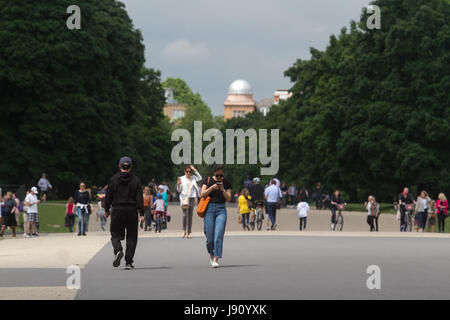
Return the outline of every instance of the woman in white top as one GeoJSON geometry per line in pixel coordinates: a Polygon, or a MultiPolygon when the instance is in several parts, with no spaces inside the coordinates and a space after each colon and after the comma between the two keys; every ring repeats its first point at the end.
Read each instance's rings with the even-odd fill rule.
{"type": "Polygon", "coordinates": [[[377,231],[378,231],[378,223],[377,219],[379,214],[379,205],[376,201],[375,197],[370,195],[368,198],[368,202],[365,203],[365,206],[368,211],[367,222],[369,224],[370,228],[370,232],[377,231]],[[376,221],[377,227],[375,228],[374,222],[376,221]]]}
{"type": "Polygon", "coordinates": [[[193,165],[189,165],[191,166],[186,167],[184,171],[185,175],[177,178],[177,190],[180,194],[180,204],[182,208],[183,217],[182,222],[182,238],[187,237],[189,240],[191,237],[192,221],[193,211],[195,204],[196,198],[200,196],[199,188],[197,182],[202,180],[201,176],[193,165]]]}
{"type": "Polygon", "coordinates": [[[415,218],[418,222],[418,232],[423,232],[426,226],[427,221],[429,204],[431,200],[427,192],[426,191],[422,191],[417,199],[416,203],[415,212],[415,218]]]}

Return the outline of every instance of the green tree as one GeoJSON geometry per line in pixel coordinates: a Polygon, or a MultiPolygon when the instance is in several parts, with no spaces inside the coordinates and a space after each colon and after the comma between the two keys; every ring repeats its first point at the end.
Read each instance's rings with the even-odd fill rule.
{"type": "Polygon", "coordinates": [[[174,89],[174,97],[179,103],[188,104],[187,112],[176,127],[188,129],[193,135],[194,121],[202,121],[203,130],[214,127],[214,119],[212,115],[211,110],[202,99],[199,93],[194,93],[184,80],[179,78],[168,78],[164,81],[163,86],[174,89]]]}
{"type": "Polygon", "coordinates": [[[341,188],[347,191],[353,200],[362,200],[370,193],[376,193],[380,198],[391,201],[403,185],[425,188],[434,194],[450,187],[450,155],[448,150],[450,127],[449,88],[450,6],[448,1],[440,0],[427,1],[423,0],[409,1],[380,0],[372,2],[382,9],[382,30],[368,30],[366,26],[368,15],[363,9],[360,21],[351,23],[350,30],[343,28],[339,37],[331,36],[329,44],[324,52],[311,48],[311,59],[307,61],[298,60],[286,73],[294,83],[292,90],[294,95],[269,121],[280,127],[283,160],[281,168],[282,175],[301,177],[310,184],[320,180],[330,188],[341,188]]]}
{"type": "MultiPolygon", "coordinates": [[[[148,94],[142,91],[141,71],[144,61],[144,50],[141,33],[135,29],[122,3],[114,0],[86,1],[51,0],[13,2],[5,0],[0,0],[0,102],[2,114],[0,121],[0,138],[7,151],[2,153],[0,168],[1,183],[20,184],[18,183],[35,184],[41,172],[46,172],[56,188],[64,195],[71,193],[75,184],[82,180],[90,184],[104,183],[109,176],[117,170],[117,162],[130,138],[130,128],[137,128],[136,115],[145,114],[142,96],[149,98],[148,94]],[[81,9],[81,30],[68,30],[66,26],[66,7],[77,4],[81,9]]],[[[143,134],[138,139],[153,139],[143,134]]]]}
{"type": "Polygon", "coordinates": [[[152,69],[143,68],[141,82],[140,81],[139,99],[133,121],[133,125],[129,129],[128,142],[123,152],[130,155],[136,164],[135,169],[135,173],[142,179],[143,183],[150,182],[153,178],[159,181],[172,178],[173,174],[173,166],[166,160],[170,158],[170,136],[171,126],[167,118],[163,114],[162,110],[165,102],[163,89],[160,80],[160,72],[152,69]]]}

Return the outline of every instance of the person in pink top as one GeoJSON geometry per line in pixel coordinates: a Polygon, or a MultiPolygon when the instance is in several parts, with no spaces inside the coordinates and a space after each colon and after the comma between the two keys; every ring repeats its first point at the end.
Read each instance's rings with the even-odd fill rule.
{"type": "Polygon", "coordinates": [[[75,220],[75,207],[74,200],[71,196],[68,200],[68,201],[66,204],[66,211],[65,226],[69,228],[69,232],[73,232],[73,228],[75,220]]]}
{"type": "Polygon", "coordinates": [[[436,209],[438,220],[438,233],[445,232],[445,220],[448,214],[448,209],[449,207],[447,199],[444,193],[440,193],[438,197],[438,199],[436,203],[436,209]]]}

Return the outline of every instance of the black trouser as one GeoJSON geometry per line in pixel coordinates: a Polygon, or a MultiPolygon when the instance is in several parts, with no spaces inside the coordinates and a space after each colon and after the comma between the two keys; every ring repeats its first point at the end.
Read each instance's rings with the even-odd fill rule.
{"type": "Polygon", "coordinates": [[[306,228],[307,217],[301,217],[300,219],[299,217],[300,223],[299,230],[307,229],[306,228]]]}
{"type": "Polygon", "coordinates": [[[71,232],[73,231],[73,227],[75,223],[75,214],[69,214],[67,215],[68,217],[69,227],[69,231],[71,232]]]}
{"type": "Polygon", "coordinates": [[[151,208],[147,207],[145,207],[144,210],[144,221],[145,223],[144,230],[150,229],[152,228],[152,224],[153,216],[151,208]]]}
{"type": "Polygon", "coordinates": [[[445,220],[446,216],[443,214],[442,210],[437,214],[438,220],[438,232],[445,232],[445,220]]]}
{"type": "Polygon", "coordinates": [[[316,209],[318,210],[322,209],[322,199],[320,198],[321,199],[316,199],[316,209]]]}
{"type": "Polygon", "coordinates": [[[406,209],[405,207],[401,205],[400,208],[400,215],[401,213],[400,220],[400,231],[406,231],[407,227],[406,209]]]}
{"type": "Polygon", "coordinates": [[[368,223],[370,227],[370,231],[373,231],[375,229],[374,224],[374,218],[376,217],[369,215],[367,217],[367,223],[368,223]]]}
{"type": "Polygon", "coordinates": [[[110,228],[112,245],[114,250],[114,255],[118,252],[123,250],[121,243],[121,240],[125,240],[125,231],[126,233],[126,248],[125,259],[126,263],[132,263],[137,243],[138,233],[138,213],[134,207],[114,207],[112,211],[110,228]]]}
{"type": "Polygon", "coordinates": [[[428,209],[426,209],[422,212],[418,212],[416,219],[418,219],[418,225],[420,229],[425,229],[428,215],[428,209]]]}
{"type": "Polygon", "coordinates": [[[290,198],[290,204],[294,206],[295,204],[295,195],[291,195],[289,196],[290,198]]]}
{"type": "Polygon", "coordinates": [[[379,230],[378,226],[380,225],[378,223],[379,215],[378,215],[374,217],[375,230],[378,232],[379,230]]]}

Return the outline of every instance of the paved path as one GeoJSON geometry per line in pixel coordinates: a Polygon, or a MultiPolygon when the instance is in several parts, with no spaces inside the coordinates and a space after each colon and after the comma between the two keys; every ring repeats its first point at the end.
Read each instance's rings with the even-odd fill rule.
{"type": "Polygon", "coordinates": [[[312,212],[309,218],[307,231],[299,232],[296,211],[291,209],[280,210],[278,231],[242,232],[235,219],[235,209],[230,208],[224,250],[224,258],[219,269],[211,269],[208,262],[201,218],[194,218],[194,239],[181,239],[179,229],[181,222],[178,206],[171,206],[172,218],[168,233],[141,232],[135,262],[138,269],[131,271],[111,268],[112,250],[109,240],[109,232],[101,232],[97,223],[92,218],[90,230],[87,237],[78,237],[74,234],[43,234],[40,238],[29,239],[8,237],[0,242],[0,299],[209,299],[429,299],[450,299],[450,277],[445,276],[450,268],[450,234],[422,233],[398,233],[395,216],[386,214],[381,219],[381,233],[368,233],[364,213],[345,212],[344,232],[329,232],[329,211],[312,212]],[[70,265],[81,266],[81,290],[67,290],[66,285],[67,275],[66,268],[70,265]],[[366,286],[367,277],[366,270],[369,265],[378,265],[381,269],[381,290],[368,290],[366,286]]]}
{"type": "MultiPolygon", "coordinates": [[[[326,231],[330,230],[330,224],[331,214],[330,210],[311,210],[307,222],[307,229],[311,231],[326,231]]],[[[366,221],[367,217],[367,212],[344,212],[344,231],[355,231],[364,232],[369,231],[369,227],[366,221]]],[[[298,214],[295,209],[285,208],[277,211],[277,225],[279,230],[284,231],[297,231],[299,226],[298,214]]],[[[395,232],[399,231],[399,223],[396,219],[396,216],[392,214],[382,214],[379,219],[380,227],[380,231],[395,232]]],[[[181,230],[181,210],[179,204],[169,204],[169,209],[172,219],[169,225],[169,230],[181,230]]],[[[237,223],[237,210],[235,205],[231,204],[227,206],[228,217],[227,230],[232,231],[237,231],[242,230],[242,226],[237,223]]],[[[100,231],[100,222],[96,220],[96,216],[94,212],[91,216],[89,224],[89,231],[100,231]]],[[[193,231],[203,232],[203,220],[194,213],[193,226],[193,231]]],[[[108,228],[109,226],[109,218],[108,220],[108,228]]]]}
{"type": "Polygon", "coordinates": [[[219,269],[210,268],[204,246],[204,239],[200,237],[189,240],[173,238],[141,238],[136,258],[136,270],[130,271],[110,267],[112,255],[110,246],[106,246],[88,264],[83,272],[82,289],[77,293],[76,299],[270,299],[450,299],[450,277],[444,276],[450,268],[449,239],[339,237],[257,236],[252,237],[231,236],[226,238],[223,260],[219,269]],[[381,290],[369,290],[365,284],[369,276],[366,272],[368,265],[378,265],[381,269],[381,290]]]}
{"type": "MultiPolygon", "coordinates": [[[[450,237],[446,235],[383,233],[365,235],[360,233],[332,233],[308,232],[303,234],[287,232],[264,232],[257,234],[238,232],[228,232],[225,239],[224,256],[218,269],[210,268],[206,251],[204,235],[195,232],[193,239],[182,239],[175,233],[141,235],[135,259],[136,269],[131,271],[112,268],[112,249],[107,235],[98,233],[96,241],[103,238],[104,246],[81,267],[81,289],[77,291],[65,289],[68,273],[63,265],[36,268],[31,265],[27,267],[0,267],[0,282],[1,298],[68,299],[285,299],[450,299],[450,278],[445,276],[450,267],[450,237]],[[366,286],[367,277],[366,270],[369,265],[378,265],[381,269],[381,290],[369,290],[366,286]]],[[[71,251],[82,252],[79,242],[67,235],[50,235],[54,243],[73,243],[71,251]]],[[[52,261],[52,257],[43,253],[41,261],[52,261]]],[[[0,259],[0,265],[7,259],[15,260],[13,256],[7,257],[3,255],[0,259]]],[[[41,239],[30,239],[30,246],[35,246],[41,239]]],[[[13,239],[1,243],[14,243],[13,239]]],[[[86,237],[79,241],[89,241],[86,237]]],[[[29,239],[16,239],[25,242],[29,239]]],[[[90,237],[94,243],[94,234],[90,237]]]]}

